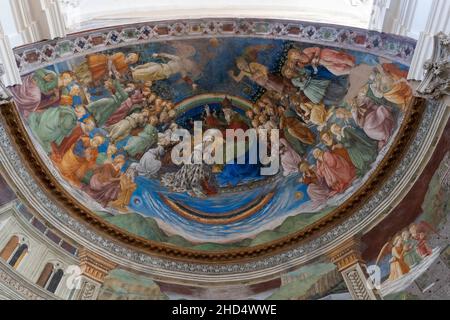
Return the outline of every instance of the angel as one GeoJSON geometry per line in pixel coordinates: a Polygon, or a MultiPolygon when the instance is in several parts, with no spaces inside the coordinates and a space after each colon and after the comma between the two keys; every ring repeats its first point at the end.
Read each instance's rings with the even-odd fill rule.
{"type": "Polygon", "coordinates": [[[193,79],[197,78],[201,75],[201,70],[193,59],[196,53],[196,49],[192,46],[183,44],[176,44],[172,46],[176,49],[176,54],[162,53],[153,53],[152,58],[159,58],[166,61],[164,62],[150,62],[138,66],[132,69],[132,76],[134,80],[147,82],[168,79],[173,75],[180,74],[184,82],[192,86],[193,91],[197,89],[197,84],[195,84],[193,79]]]}
{"type": "Polygon", "coordinates": [[[390,252],[391,253],[390,266],[390,272],[389,277],[387,281],[394,281],[399,279],[406,274],[410,272],[410,268],[405,261],[405,255],[407,251],[405,248],[402,237],[400,235],[396,235],[393,239],[389,241],[384,245],[379,254],[376,261],[376,265],[379,265],[380,260],[390,252]]]}
{"type": "Polygon", "coordinates": [[[393,281],[398,279],[410,271],[410,267],[417,265],[423,259],[433,254],[433,250],[429,246],[426,240],[427,235],[431,232],[436,234],[438,237],[442,237],[432,225],[425,221],[420,221],[420,222],[412,224],[400,234],[395,236],[393,240],[386,243],[381,250],[377,258],[376,263],[378,265],[380,260],[390,252],[392,255],[390,262],[390,272],[389,281],[393,281]],[[415,250],[415,255],[413,250],[415,250]]]}
{"type": "Polygon", "coordinates": [[[355,57],[345,52],[326,48],[311,47],[305,49],[302,51],[296,48],[289,50],[288,55],[288,60],[296,63],[300,68],[310,65],[314,68],[314,74],[318,73],[318,66],[322,66],[329,70],[333,75],[337,76],[348,75],[356,63],[355,61],[355,57]]]}
{"type": "Polygon", "coordinates": [[[405,261],[411,269],[412,268],[419,264],[422,260],[416,249],[417,245],[417,241],[416,240],[412,238],[411,234],[408,229],[405,229],[401,234],[405,248],[406,251],[405,256],[405,261]]]}
{"type": "Polygon", "coordinates": [[[317,104],[310,102],[304,102],[306,103],[301,103],[299,107],[304,111],[301,114],[307,119],[310,119],[306,122],[314,124],[313,125],[317,126],[318,131],[322,131],[333,114],[335,108],[333,107],[327,110],[323,103],[317,104]]]}
{"type": "Polygon", "coordinates": [[[110,55],[99,53],[90,54],[86,56],[86,61],[75,67],[75,73],[82,84],[88,85],[92,83],[99,85],[103,79],[104,80],[113,75],[117,78],[125,76],[130,71],[130,66],[137,63],[139,59],[139,53],[130,53],[126,55],[122,52],[117,52],[110,55]]]}
{"type": "Polygon", "coordinates": [[[381,66],[377,66],[373,71],[369,78],[369,86],[371,91],[375,98],[382,102],[384,98],[385,100],[398,106],[403,111],[405,111],[413,96],[413,91],[406,79],[405,73],[402,73],[400,69],[393,64],[384,64],[381,66]]]}
{"type": "Polygon", "coordinates": [[[412,223],[409,227],[409,231],[411,235],[411,238],[417,241],[416,251],[421,258],[424,258],[432,254],[432,249],[428,246],[427,238],[430,233],[433,233],[439,237],[442,238],[442,237],[434,227],[425,221],[421,221],[418,223],[412,223]]]}
{"type": "Polygon", "coordinates": [[[273,91],[279,94],[284,95],[292,85],[286,81],[281,77],[271,74],[266,66],[257,62],[257,55],[262,50],[266,50],[274,46],[255,45],[246,48],[242,56],[241,56],[236,59],[236,66],[240,72],[236,75],[232,69],[228,73],[233,80],[237,82],[241,82],[246,77],[255,82],[255,83],[269,91],[273,91]]]}

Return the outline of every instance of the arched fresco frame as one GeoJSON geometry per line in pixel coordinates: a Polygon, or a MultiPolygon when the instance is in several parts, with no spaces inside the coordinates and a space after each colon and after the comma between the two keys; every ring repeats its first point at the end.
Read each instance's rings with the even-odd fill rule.
{"type": "Polygon", "coordinates": [[[27,163],[33,175],[46,189],[50,198],[75,217],[80,218],[85,222],[99,230],[125,243],[159,256],[181,259],[185,261],[218,262],[233,262],[244,259],[250,259],[267,256],[291,248],[310,237],[314,237],[323,233],[352,215],[358,209],[363,205],[365,201],[373,195],[388,178],[390,174],[399,162],[407,149],[420,121],[424,108],[424,100],[417,98],[411,103],[405,116],[399,132],[392,146],[375,171],[358,191],[354,193],[351,197],[331,213],[299,232],[265,244],[243,249],[235,249],[224,251],[202,251],[180,248],[169,244],[159,243],[134,235],[103,220],[83,205],[62,187],[46,166],[38,154],[31,141],[13,102],[2,107],[2,114],[6,121],[10,135],[14,137],[16,149],[20,151],[22,159],[27,163]]]}
{"type": "Polygon", "coordinates": [[[405,193],[414,182],[422,162],[417,159],[426,158],[430,154],[435,146],[435,136],[441,134],[442,124],[447,122],[449,114],[442,103],[428,103],[417,133],[412,142],[400,165],[396,168],[390,180],[375,194],[349,219],[321,235],[314,238],[289,250],[267,257],[256,258],[246,262],[225,263],[179,262],[169,259],[157,257],[118,242],[110,236],[94,231],[85,224],[78,221],[62,210],[50,199],[46,196],[46,192],[36,183],[14,146],[3,121],[0,122],[0,156],[6,172],[16,181],[20,197],[49,222],[82,246],[106,256],[116,263],[161,277],[198,281],[217,281],[250,280],[268,276],[307,262],[330,251],[348,238],[380,220],[390,212],[390,203],[405,193]]]}
{"type": "MultiPolygon", "coordinates": [[[[175,258],[184,261],[194,261],[202,263],[225,262],[229,263],[246,260],[253,261],[284,252],[310,240],[326,235],[330,229],[337,226],[359,209],[379,188],[373,188],[377,183],[380,188],[383,181],[387,179],[403,156],[421,121],[424,104],[424,100],[416,100],[412,105],[403,123],[399,135],[375,174],[366,183],[361,189],[339,208],[340,214],[319,222],[300,235],[296,235],[276,243],[250,248],[253,251],[247,252],[238,250],[223,253],[205,252],[191,252],[187,251],[179,256],[176,249],[170,246],[166,248],[152,250],[152,246],[140,248],[154,255],[166,258],[175,258]]],[[[8,125],[9,131],[15,138],[19,145],[23,159],[34,156],[29,152],[34,148],[29,149],[28,140],[20,121],[13,105],[9,104],[1,109],[8,125]]],[[[49,181],[44,165],[43,171],[33,174],[40,182],[54,190],[59,186],[49,181]]],[[[102,230],[115,239],[119,235],[117,231],[109,228],[104,222],[97,222],[102,230]]],[[[135,248],[135,244],[141,241],[129,238],[125,234],[125,242],[135,248]]],[[[91,217],[87,216],[85,221],[90,224],[95,222],[91,217]]],[[[33,164],[30,168],[34,173],[37,167],[33,164]]],[[[57,192],[57,198],[64,198],[64,195],[57,192]]],[[[69,204],[73,207],[73,202],[69,199],[69,204]]],[[[35,161],[40,162],[38,157],[35,161]]],[[[64,205],[64,209],[68,208],[64,205]]]]}

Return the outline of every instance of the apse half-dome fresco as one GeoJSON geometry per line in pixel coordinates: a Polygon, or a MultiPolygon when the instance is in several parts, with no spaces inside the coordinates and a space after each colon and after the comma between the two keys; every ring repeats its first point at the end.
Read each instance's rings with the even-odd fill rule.
{"type": "MultiPolygon", "coordinates": [[[[104,32],[102,40],[112,45],[95,49],[95,36],[57,45],[59,58],[23,73],[23,84],[11,88],[16,107],[32,143],[42,162],[65,192],[99,220],[138,237],[187,249],[218,251],[262,245],[301,232],[329,217],[360,190],[374,176],[401,130],[412,99],[412,90],[406,80],[409,59],[414,48],[391,47],[377,34],[362,39],[355,30],[338,33],[332,27],[297,31],[307,36],[307,41],[282,38],[273,33],[262,36],[239,34],[180,38],[176,37],[145,39],[146,29],[141,29],[133,41],[119,41],[127,32],[104,32]],[[244,132],[252,128],[259,139],[247,139],[244,148],[230,147],[226,138],[240,129],[244,132]],[[202,140],[194,139],[194,132],[200,123],[203,132],[216,132],[213,138],[204,134],[202,140]],[[193,161],[181,163],[174,161],[174,153],[193,161]],[[222,159],[222,163],[207,163],[205,155],[222,159]],[[190,148],[179,151],[180,145],[189,142],[190,148]],[[177,132],[190,133],[190,137],[177,137],[177,132]],[[62,54],[69,49],[72,54],[62,54]]],[[[32,50],[25,59],[33,59],[32,50]]]]}

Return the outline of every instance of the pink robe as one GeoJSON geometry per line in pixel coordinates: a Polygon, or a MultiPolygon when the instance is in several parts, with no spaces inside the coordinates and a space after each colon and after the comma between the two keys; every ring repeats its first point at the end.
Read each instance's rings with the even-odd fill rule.
{"type": "Polygon", "coordinates": [[[31,113],[37,110],[41,102],[42,97],[40,88],[37,85],[33,80],[33,75],[29,75],[22,79],[22,85],[16,85],[10,88],[10,92],[12,93],[14,101],[18,108],[24,115],[26,118],[31,113]]]}
{"type": "Polygon", "coordinates": [[[368,108],[365,113],[361,114],[357,111],[352,111],[353,117],[357,125],[363,129],[367,136],[376,141],[379,141],[379,147],[382,148],[388,141],[391,136],[395,123],[394,117],[387,107],[382,105],[378,106],[368,99],[362,107],[368,108]]]}
{"type": "Polygon", "coordinates": [[[316,55],[320,61],[318,63],[328,69],[332,73],[337,76],[348,75],[352,69],[355,65],[355,58],[351,55],[345,52],[329,49],[326,48],[322,49],[318,47],[309,47],[311,48],[306,48],[303,52],[309,59],[310,64],[316,55]]]}
{"type": "Polygon", "coordinates": [[[323,155],[323,159],[321,161],[317,161],[317,174],[319,178],[322,177],[330,189],[338,193],[342,193],[349,187],[356,176],[356,170],[353,164],[349,163],[345,158],[338,154],[333,152],[325,151],[323,155]]]}
{"type": "Polygon", "coordinates": [[[109,202],[114,201],[118,198],[121,189],[120,186],[120,181],[114,179],[120,177],[121,172],[116,170],[112,164],[106,163],[96,171],[90,180],[89,186],[84,187],[84,190],[94,199],[100,203],[103,207],[107,206],[109,202]]]}
{"type": "Polygon", "coordinates": [[[307,190],[308,195],[313,203],[320,205],[326,202],[328,198],[329,198],[336,193],[331,191],[326,184],[323,178],[318,177],[314,171],[310,171],[308,176],[304,176],[303,182],[308,185],[307,190]]]}
{"type": "Polygon", "coordinates": [[[283,170],[283,175],[286,176],[290,175],[292,173],[298,172],[298,168],[299,164],[302,160],[301,156],[299,155],[291,148],[286,140],[282,138],[281,140],[280,138],[280,143],[284,146],[285,150],[280,156],[283,170]]]}
{"type": "Polygon", "coordinates": [[[117,123],[126,117],[129,113],[132,107],[136,104],[138,104],[142,102],[144,98],[142,94],[138,92],[131,97],[125,100],[121,105],[109,118],[105,124],[106,128],[117,123]]]}

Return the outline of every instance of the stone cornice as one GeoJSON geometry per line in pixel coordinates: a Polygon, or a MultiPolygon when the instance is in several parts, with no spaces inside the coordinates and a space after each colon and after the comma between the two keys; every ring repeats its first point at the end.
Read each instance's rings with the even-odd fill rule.
{"type": "Polygon", "coordinates": [[[31,282],[23,277],[9,266],[10,265],[5,264],[3,260],[0,260],[0,291],[3,291],[9,298],[13,299],[36,300],[57,300],[58,298],[44,289],[31,282]]]}
{"type": "Polygon", "coordinates": [[[332,250],[349,235],[360,232],[379,216],[385,213],[385,209],[393,199],[408,183],[420,164],[421,155],[426,154],[435,139],[437,128],[441,126],[443,110],[438,104],[431,104],[427,109],[415,139],[410,146],[410,150],[403,160],[402,164],[379,193],[375,195],[350,219],[316,239],[285,252],[270,257],[258,259],[252,262],[216,265],[176,262],[146,255],[121,246],[86,228],[86,226],[71,218],[48,200],[26,171],[11,144],[4,128],[0,125],[0,159],[5,166],[6,171],[13,179],[33,207],[37,210],[55,227],[91,251],[103,256],[107,256],[113,262],[135,270],[151,274],[160,278],[171,279],[184,279],[189,281],[206,282],[230,282],[257,279],[278,273],[309,261],[332,250]],[[398,186],[401,190],[395,191],[398,186]]]}
{"type": "Polygon", "coordinates": [[[121,241],[124,244],[132,244],[132,248],[163,258],[175,259],[182,262],[220,263],[221,264],[255,260],[261,257],[270,257],[289,248],[305,243],[328,230],[333,226],[344,224],[353,217],[357,211],[386,181],[406,151],[425,109],[423,100],[417,99],[411,103],[393,142],[382,153],[382,160],[378,163],[376,168],[366,176],[362,186],[358,191],[352,194],[336,209],[325,217],[295,233],[258,246],[225,251],[209,252],[192,250],[152,241],[139,237],[105,222],[78,201],[56,181],[53,173],[45,164],[33,146],[13,104],[1,110],[8,127],[9,134],[14,137],[13,148],[19,151],[22,158],[27,164],[34,179],[44,187],[52,200],[60,206],[73,217],[86,223],[117,241],[121,241]]]}
{"type": "MultiPolygon", "coordinates": [[[[107,256],[112,262],[161,277],[184,279],[195,281],[212,281],[216,282],[231,281],[241,281],[245,279],[258,279],[262,277],[275,274],[311,260],[336,248],[336,246],[355,234],[359,233],[388,210],[390,204],[407,186],[421,164],[422,157],[429,150],[438,128],[443,120],[439,117],[442,113],[438,104],[428,106],[418,130],[417,135],[411,143],[410,149],[397,169],[388,182],[359,208],[357,212],[344,222],[325,232],[313,240],[290,247],[286,251],[277,253],[270,256],[256,257],[250,261],[227,263],[203,263],[176,261],[147,254],[122,245],[101,233],[97,233],[65,212],[47,197],[43,191],[29,173],[29,169],[11,144],[11,140],[4,127],[0,124],[0,160],[5,163],[6,172],[11,176],[30,203],[49,223],[93,252],[101,256],[107,256]]],[[[37,50],[36,45],[21,48],[19,54],[26,55],[27,50],[37,50]]],[[[284,22],[280,32],[289,32],[289,22],[284,22]]],[[[127,45],[133,42],[123,42],[109,45],[108,49],[123,45],[127,45]]],[[[23,72],[28,72],[36,66],[29,65],[24,67],[23,72]]],[[[178,38],[182,35],[172,34],[166,37],[178,38]]],[[[41,49],[50,42],[39,43],[41,49]]],[[[308,42],[313,39],[304,40],[297,36],[297,40],[308,42]]],[[[363,46],[355,50],[363,51],[367,49],[363,46]]],[[[50,57],[52,62],[57,61],[58,57],[50,57]]],[[[217,36],[216,32],[205,36],[217,36]]],[[[287,38],[295,36],[284,33],[287,38]]],[[[242,30],[242,26],[238,25],[238,30],[242,30]]],[[[154,41],[161,41],[157,36],[154,41]]],[[[172,33],[177,29],[170,29],[172,33]]]]}

